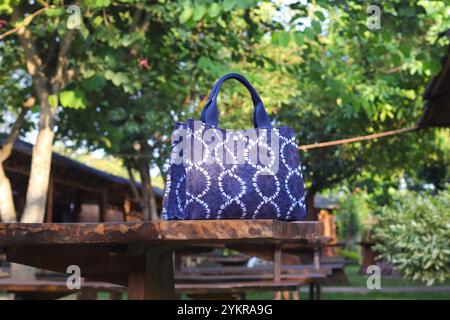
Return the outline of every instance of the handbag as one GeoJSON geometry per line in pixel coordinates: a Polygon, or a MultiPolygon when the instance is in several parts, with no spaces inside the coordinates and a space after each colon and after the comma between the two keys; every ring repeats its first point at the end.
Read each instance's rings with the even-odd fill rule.
{"type": "Polygon", "coordinates": [[[304,188],[301,166],[294,130],[289,127],[272,127],[270,119],[257,92],[244,76],[233,72],[222,77],[215,85],[201,114],[201,120],[188,119],[185,123],[177,122],[172,137],[171,154],[163,203],[162,218],[166,220],[201,219],[277,219],[287,221],[303,220],[306,216],[304,188]],[[254,105],[253,120],[254,128],[239,130],[224,129],[219,127],[219,115],[217,105],[217,99],[222,83],[229,79],[235,79],[245,86],[250,93],[254,105]]]}

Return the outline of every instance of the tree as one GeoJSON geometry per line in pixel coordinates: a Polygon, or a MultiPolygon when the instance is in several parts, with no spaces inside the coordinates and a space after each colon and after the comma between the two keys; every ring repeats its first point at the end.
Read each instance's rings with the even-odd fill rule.
{"type": "MultiPolygon", "coordinates": [[[[192,114],[197,114],[215,80],[226,72],[233,61],[257,60],[261,55],[253,52],[252,47],[269,28],[261,22],[261,13],[254,5],[255,1],[229,1],[218,3],[214,1],[188,2],[181,7],[175,3],[141,5],[141,12],[132,23],[141,26],[139,36],[116,32],[122,35],[112,40],[108,34],[98,42],[91,44],[93,52],[105,52],[107,46],[114,44],[114,50],[107,51],[111,61],[124,61],[124,56],[132,59],[120,64],[102,65],[97,56],[87,57],[81,65],[84,80],[72,84],[71,90],[83,93],[90,105],[84,109],[64,109],[60,115],[58,135],[63,140],[76,141],[76,147],[83,145],[92,149],[101,149],[124,160],[134,187],[135,198],[140,202],[145,219],[156,219],[156,208],[152,194],[150,168],[155,167],[165,176],[169,156],[170,136],[174,126],[174,122],[192,114]],[[137,171],[143,186],[137,189],[134,176],[137,171]],[[130,38],[135,39],[130,44],[124,40],[130,38]]],[[[114,27],[125,31],[129,26],[123,22],[114,27]]],[[[107,28],[99,24],[98,29],[107,28]]]]}
{"type": "MultiPolygon", "coordinates": [[[[284,31],[273,34],[272,39],[290,55],[297,58],[298,62],[288,62],[283,65],[297,81],[296,94],[279,112],[276,120],[292,125],[300,134],[300,145],[367,134],[403,127],[412,126],[417,123],[423,111],[423,102],[421,95],[425,86],[440,69],[439,60],[448,44],[448,39],[438,37],[439,33],[449,28],[448,5],[443,1],[432,2],[394,1],[380,3],[382,14],[381,30],[368,30],[365,3],[337,1],[332,3],[325,1],[313,1],[305,5],[290,5],[293,12],[290,26],[284,31]],[[309,20],[310,26],[304,25],[309,20]]],[[[363,171],[386,176],[399,175],[416,170],[419,163],[425,162],[423,154],[436,154],[433,146],[435,131],[423,131],[384,139],[329,148],[313,149],[302,154],[308,192],[306,199],[309,219],[314,219],[314,195],[320,190],[331,187],[341,182],[356,179],[363,171]]]]}
{"type": "MultiPolygon", "coordinates": [[[[45,13],[54,12],[54,8],[46,4],[43,8],[37,4],[21,3],[14,1],[7,1],[1,8],[2,12],[8,17],[9,25],[14,27],[11,31],[12,35],[5,39],[2,47],[17,48],[13,51],[5,50],[8,54],[22,52],[24,65],[19,69],[14,70],[14,74],[19,74],[26,71],[30,79],[28,85],[33,85],[33,97],[39,102],[39,128],[36,143],[33,149],[32,161],[25,208],[21,218],[21,222],[43,222],[51,161],[51,148],[54,136],[53,125],[56,109],[56,104],[52,103],[51,97],[58,95],[62,88],[70,81],[74,71],[68,69],[68,54],[74,35],[73,31],[61,28],[64,23],[52,20],[43,21],[43,24],[53,30],[51,41],[47,43],[41,43],[37,25],[32,25],[33,19],[39,19],[45,13]]],[[[19,116],[6,144],[6,157],[9,156],[11,143],[17,136],[23,116],[19,116]]],[[[10,216],[14,207],[11,196],[6,198],[6,206],[10,208],[5,213],[2,209],[2,214],[10,216]]],[[[0,179],[2,185],[8,188],[6,177],[1,174],[0,179]]],[[[5,62],[16,62],[6,58],[5,62]]],[[[12,70],[7,65],[6,70],[12,70]]],[[[6,219],[11,220],[11,216],[6,219]]]]}

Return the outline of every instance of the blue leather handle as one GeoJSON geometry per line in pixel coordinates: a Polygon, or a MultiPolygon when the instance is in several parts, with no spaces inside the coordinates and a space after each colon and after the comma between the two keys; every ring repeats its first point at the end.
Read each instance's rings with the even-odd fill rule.
{"type": "Polygon", "coordinates": [[[221,86],[223,82],[229,79],[235,79],[242,83],[247,89],[250,93],[253,101],[254,107],[253,121],[255,128],[272,128],[270,119],[259,96],[257,92],[250,83],[245,77],[239,74],[235,73],[231,73],[226,75],[219,79],[213,88],[210,94],[207,102],[202,112],[201,116],[201,120],[205,123],[209,125],[217,127],[219,122],[218,117],[217,99],[219,92],[221,86]]]}

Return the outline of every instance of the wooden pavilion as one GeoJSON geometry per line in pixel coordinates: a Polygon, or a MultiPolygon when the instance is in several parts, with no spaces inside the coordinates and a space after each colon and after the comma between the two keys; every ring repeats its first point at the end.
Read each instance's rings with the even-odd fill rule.
{"type": "MultiPolygon", "coordinates": [[[[130,181],[126,179],[88,166],[64,156],[53,152],[52,159],[51,173],[48,194],[45,222],[95,222],[118,221],[128,221],[139,220],[141,216],[140,207],[133,194],[130,181]]],[[[32,145],[22,141],[17,141],[9,158],[4,164],[5,171],[12,185],[15,205],[18,213],[22,212],[25,204],[27,186],[31,164],[32,145]]],[[[154,192],[158,205],[162,204],[163,191],[158,188],[154,188],[154,192]]]]}

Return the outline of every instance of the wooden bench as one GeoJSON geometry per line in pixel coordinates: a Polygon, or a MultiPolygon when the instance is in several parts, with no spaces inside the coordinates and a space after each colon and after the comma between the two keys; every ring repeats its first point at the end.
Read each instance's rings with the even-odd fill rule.
{"type": "Polygon", "coordinates": [[[10,276],[10,273],[5,269],[0,268],[0,279],[7,278],[11,277],[10,276]]]}
{"type": "Polygon", "coordinates": [[[277,281],[273,266],[261,266],[252,268],[231,266],[229,267],[200,267],[182,268],[175,273],[175,279],[178,286],[183,289],[182,292],[193,298],[214,298],[222,297],[242,299],[246,291],[256,290],[261,291],[297,291],[300,286],[309,285],[310,289],[309,299],[314,299],[314,290],[316,293],[316,298],[320,300],[320,286],[323,279],[330,274],[331,270],[321,269],[316,269],[312,266],[296,265],[283,265],[280,269],[279,279],[277,281]]]}
{"type": "Polygon", "coordinates": [[[16,300],[38,300],[57,299],[77,292],[77,298],[81,300],[96,300],[98,292],[110,292],[110,300],[119,300],[122,298],[122,294],[126,291],[125,287],[117,285],[101,282],[83,281],[81,284],[81,289],[69,289],[67,286],[66,281],[60,280],[19,280],[8,278],[4,279],[0,279],[0,291],[5,291],[9,293],[13,293],[16,300]]]}
{"type": "Polygon", "coordinates": [[[248,291],[279,291],[281,290],[294,291],[298,290],[302,283],[301,281],[293,280],[286,280],[280,281],[266,280],[264,281],[246,281],[232,282],[234,281],[220,283],[216,282],[210,283],[176,283],[176,290],[178,294],[186,294],[190,297],[197,299],[243,299],[248,291]]]}
{"type": "Polygon", "coordinates": [[[344,270],[346,265],[347,265],[347,261],[343,257],[339,256],[332,257],[321,257],[321,267],[323,267],[331,270],[330,276],[325,280],[324,284],[329,285],[349,285],[349,282],[344,270]]]}

